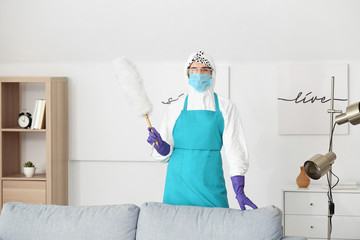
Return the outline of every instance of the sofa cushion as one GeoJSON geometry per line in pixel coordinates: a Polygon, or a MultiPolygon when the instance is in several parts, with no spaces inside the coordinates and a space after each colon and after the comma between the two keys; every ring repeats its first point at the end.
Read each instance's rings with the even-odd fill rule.
{"type": "Polygon", "coordinates": [[[138,226],[136,240],[163,240],[176,239],[197,240],[242,239],[246,240],[253,239],[259,240],[264,239],[269,239],[274,240],[281,239],[283,235],[282,224],[282,214],[280,210],[274,206],[270,206],[254,210],[249,210],[243,211],[235,209],[198,207],[190,206],[178,206],[159,203],[144,203],[141,207],[138,222],[138,226]]]}
{"type": "Polygon", "coordinates": [[[131,204],[102,206],[75,206],[42,205],[10,202],[4,205],[0,217],[0,238],[7,240],[17,240],[21,239],[32,240],[67,240],[74,239],[78,240],[83,239],[89,240],[92,239],[97,240],[101,239],[112,240],[131,240],[135,239],[136,226],[139,212],[139,207],[131,204]]]}

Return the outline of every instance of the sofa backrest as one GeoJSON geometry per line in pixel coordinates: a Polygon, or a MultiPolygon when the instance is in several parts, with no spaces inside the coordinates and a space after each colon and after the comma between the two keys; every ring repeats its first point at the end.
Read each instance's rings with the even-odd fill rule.
{"type": "Polygon", "coordinates": [[[134,240],[136,233],[136,227],[139,211],[139,207],[131,204],[116,205],[98,206],[79,206],[75,207],[69,206],[47,205],[43,205],[20,203],[11,202],[4,204],[0,218],[0,239],[7,240],[74,240],[86,239],[102,240],[134,240]]]}
{"type": "Polygon", "coordinates": [[[75,206],[42,205],[12,202],[4,204],[0,217],[0,240],[76,240],[136,240],[173,240],[197,240],[242,239],[246,240],[253,239],[260,240],[264,239],[278,240],[283,236],[282,225],[282,213],[277,207],[271,206],[254,210],[243,211],[235,209],[199,207],[189,206],[178,206],[159,203],[144,203],[141,208],[131,204],[96,206],[75,206]]]}
{"type": "Polygon", "coordinates": [[[178,206],[159,203],[144,203],[141,207],[137,228],[137,233],[136,240],[196,240],[242,239],[245,240],[254,239],[258,240],[267,239],[276,240],[281,239],[283,235],[281,210],[274,206],[270,206],[254,210],[249,210],[243,211],[235,209],[216,208],[212,208],[188,206],[178,206]]]}

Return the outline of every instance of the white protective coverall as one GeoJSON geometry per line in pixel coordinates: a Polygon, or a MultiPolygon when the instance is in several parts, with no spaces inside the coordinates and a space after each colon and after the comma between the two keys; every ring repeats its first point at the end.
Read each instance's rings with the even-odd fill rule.
{"type": "MultiPolygon", "coordinates": [[[[188,110],[208,110],[215,111],[214,96],[214,90],[216,79],[216,68],[212,59],[203,52],[199,51],[190,55],[185,65],[184,74],[184,82],[187,86],[188,96],[188,110]],[[188,67],[196,60],[196,62],[201,62],[196,59],[200,52],[201,61],[206,61],[211,67],[213,69],[212,76],[211,86],[203,92],[198,92],[189,84],[188,67]]],[[[229,171],[230,177],[240,175],[245,175],[249,167],[248,154],[243,131],[239,111],[234,102],[221,96],[218,96],[220,110],[222,113],[224,120],[223,144],[225,156],[229,166],[229,171]]],[[[170,103],[169,110],[164,117],[159,132],[163,140],[167,142],[170,146],[170,151],[168,155],[163,156],[154,151],[152,155],[154,158],[162,162],[168,162],[173,151],[174,143],[172,134],[175,123],[183,108],[186,94],[177,101],[170,103]]]]}

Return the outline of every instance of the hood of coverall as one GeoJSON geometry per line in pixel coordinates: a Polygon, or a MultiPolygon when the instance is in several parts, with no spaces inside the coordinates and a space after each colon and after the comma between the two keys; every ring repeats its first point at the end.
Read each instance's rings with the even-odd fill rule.
{"type": "Polygon", "coordinates": [[[212,58],[203,51],[198,51],[193,53],[192,53],[187,60],[185,66],[185,77],[187,85],[188,93],[192,95],[194,94],[198,94],[203,95],[212,94],[214,91],[216,75],[216,68],[212,58]],[[206,65],[212,69],[212,72],[211,85],[209,88],[204,91],[200,93],[196,92],[195,90],[189,83],[188,69],[193,62],[198,62],[206,65]]]}
{"type": "Polygon", "coordinates": [[[188,94],[188,105],[187,110],[208,110],[215,111],[214,89],[215,85],[216,75],[216,70],[215,65],[211,57],[202,51],[197,51],[199,52],[192,53],[189,57],[185,65],[185,77],[188,94]],[[189,83],[188,70],[187,72],[188,67],[194,62],[198,62],[206,65],[212,68],[212,75],[211,86],[203,92],[197,92],[189,83]]]}

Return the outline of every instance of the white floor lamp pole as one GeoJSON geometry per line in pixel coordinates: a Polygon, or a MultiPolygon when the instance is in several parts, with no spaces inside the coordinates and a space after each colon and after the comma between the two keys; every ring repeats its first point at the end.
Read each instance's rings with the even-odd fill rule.
{"type": "MultiPolygon", "coordinates": [[[[329,152],[332,152],[333,139],[332,134],[333,136],[334,114],[337,113],[342,113],[342,111],[336,110],[334,108],[334,86],[335,78],[336,77],[332,76],[331,81],[331,94],[330,109],[328,109],[328,113],[330,113],[330,128],[329,137],[330,139],[329,152]]],[[[330,209],[331,209],[331,202],[329,198],[328,203],[328,224],[327,239],[330,240],[331,238],[331,227],[332,229],[331,222],[331,218],[333,214],[330,209]]],[[[332,185],[332,165],[330,165],[330,169],[328,173],[328,177],[329,193],[332,201],[332,195],[331,191],[332,185]]]]}

